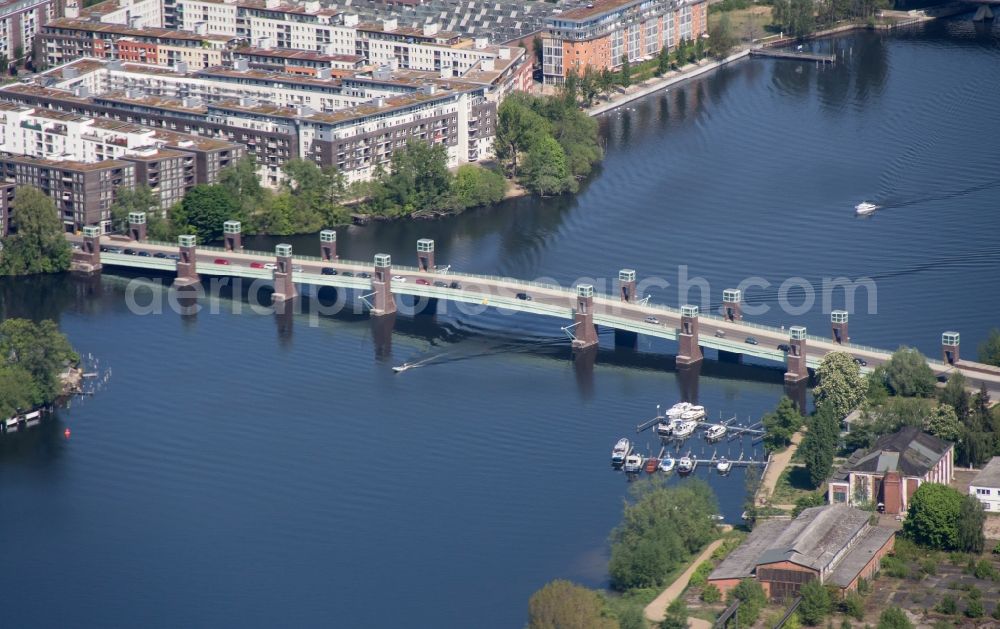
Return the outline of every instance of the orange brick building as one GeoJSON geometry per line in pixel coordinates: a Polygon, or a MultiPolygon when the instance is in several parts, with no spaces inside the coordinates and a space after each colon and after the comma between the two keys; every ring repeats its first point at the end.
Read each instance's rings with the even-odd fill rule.
{"type": "Polygon", "coordinates": [[[823,584],[836,587],[842,595],[857,588],[859,579],[870,579],[881,568],[881,559],[893,549],[894,530],[868,524],[872,514],[843,504],[806,509],[794,520],[766,520],[759,522],[747,539],[715,568],[708,579],[724,593],[746,578],[755,578],[772,600],[794,599],[804,583],[817,579],[823,584]]]}
{"type": "Polygon", "coordinates": [[[707,0],[595,0],[591,3],[553,15],[546,20],[546,31],[543,37],[543,77],[546,84],[560,84],[571,71],[582,73],[588,66],[599,70],[620,68],[623,56],[634,62],[650,58],[660,53],[663,48],[673,49],[681,40],[693,40],[707,32],[707,0]]]}

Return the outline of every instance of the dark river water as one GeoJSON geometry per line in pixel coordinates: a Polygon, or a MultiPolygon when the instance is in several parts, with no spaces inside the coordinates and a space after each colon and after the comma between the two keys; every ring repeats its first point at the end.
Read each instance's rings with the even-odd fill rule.
{"type": "MultiPolygon", "coordinates": [[[[567,578],[595,587],[606,583],[607,536],[619,518],[628,482],[607,465],[613,441],[694,386],[673,369],[674,345],[640,338],[638,352],[616,351],[607,332],[593,371],[575,368],[557,321],[524,315],[441,313],[436,317],[398,316],[390,348],[365,317],[257,314],[224,297],[194,316],[136,314],[126,306],[129,277],[107,274],[93,282],[68,277],[6,281],[0,287],[4,316],[54,317],[79,349],[112,375],[96,396],[78,401],[39,428],[0,440],[0,591],[5,592],[1,625],[10,627],[395,626],[508,628],[523,626],[529,594],[552,578],[567,578]],[[433,356],[425,367],[395,376],[389,366],[433,356]]],[[[655,303],[718,305],[723,290],[755,276],[746,300],[764,311],[747,318],[774,324],[805,324],[816,334],[828,334],[829,309],[844,306],[843,290],[823,305],[823,278],[871,279],[874,309],[861,289],[850,320],[853,341],[889,348],[908,343],[936,356],[942,330],[959,330],[965,357],[1000,320],[1000,212],[1000,36],[957,19],[891,35],[859,34],[815,45],[836,48],[845,60],[827,69],[805,63],[750,60],[635,103],[600,119],[608,157],[576,198],[515,201],[448,220],[351,228],[338,233],[342,257],[366,260],[379,251],[412,265],[416,238],[435,238],[438,260],[458,270],[570,282],[589,277],[608,288],[623,266],[663,281],[644,290],[655,303]],[[867,220],[854,218],[852,206],[865,199],[885,207],[867,220]],[[708,290],[677,294],[684,274],[708,290]],[[812,291],[816,303],[796,313],[812,291]]],[[[713,416],[760,417],[784,392],[776,366],[719,365],[710,354],[697,383],[697,396],[713,416]]],[[[742,472],[723,478],[698,470],[715,486],[725,518],[737,521],[745,492],[742,472]]],[[[722,443],[719,454],[754,454],[749,443],[722,443]]],[[[290,239],[299,253],[317,253],[316,237],[290,239]]],[[[695,439],[689,448],[708,457],[714,449],[695,439]]],[[[647,432],[635,438],[642,449],[654,446],[647,432]]]]}

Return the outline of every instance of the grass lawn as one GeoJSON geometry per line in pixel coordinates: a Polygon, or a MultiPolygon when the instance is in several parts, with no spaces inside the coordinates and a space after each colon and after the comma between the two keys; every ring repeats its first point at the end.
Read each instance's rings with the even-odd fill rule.
{"type": "Polygon", "coordinates": [[[797,498],[816,492],[810,484],[808,472],[804,466],[791,465],[783,471],[776,484],[770,499],[771,504],[794,504],[797,498]]]}
{"type": "Polygon", "coordinates": [[[772,21],[772,6],[757,5],[743,9],[739,9],[726,12],[718,12],[710,13],[708,19],[710,28],[717,24],[722,15],[729,15],[733,35],[742,41],[750,41],[751,38],[755,39],[763,37],[770,33],[765,29],[772,21]]]}

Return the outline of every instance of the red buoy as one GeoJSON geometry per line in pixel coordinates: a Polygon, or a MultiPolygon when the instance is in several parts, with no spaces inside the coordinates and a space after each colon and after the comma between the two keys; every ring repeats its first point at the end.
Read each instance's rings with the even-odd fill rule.
{"type": "Polygon", "coordinates": [[[71,435],[71,432],[69,428],[67,427],[64,431],[64,437],[67,439],[69,439],[71,435]]]}

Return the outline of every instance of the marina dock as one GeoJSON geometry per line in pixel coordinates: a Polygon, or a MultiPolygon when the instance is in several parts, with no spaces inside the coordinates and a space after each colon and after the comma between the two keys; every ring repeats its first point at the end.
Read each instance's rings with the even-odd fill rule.
{"type": "Polygon", "coordinates": [[[817,62],[820,63],[836,63],[836,56],[832,54],[823,54],[806,51],[798,51],[785,49],[763,48],[755,48],[750,51],[751,56],[756,57],[763,57],[817,62]]]}

